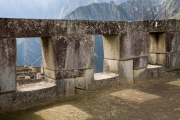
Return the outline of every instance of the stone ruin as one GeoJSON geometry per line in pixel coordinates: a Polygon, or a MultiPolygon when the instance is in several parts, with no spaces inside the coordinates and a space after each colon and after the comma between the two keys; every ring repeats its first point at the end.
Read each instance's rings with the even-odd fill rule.
{"type": "Polygon", "coordinates": [[[25,66],[16,66],[16,81],[17,85],[21,85],[26,84],[39,82],[43,80],[44,78],[44,74],[41,68],[41,66],[36,66],[28,65],[30,66],[23,65],[25,66]]]}
{"type": "Polygon", "coordinates": [[[139,81],[145,81],[158,78],[165,76],[174,75],[179,73],[180,65],[180,20],[172,19],[164,20],[128,22],[122,21],[104,21],[82,20],[54,20],[32,19],[16,19],[0,18],[0,96],[0,111],[3,111],[31,107],[39,104],[38,102],[48,103],[66,96],[74,95],[82,92],[85,90],[91,90],[113,85],[116,85],[126,83],[135,83],[139,81]],[[24,38],[27,37],[41,37],[41,44],[43,65],[44,67],[45,81],[41,81],[38,83],[21,85],[17,86],[16,75],[16,38],[24,38]],[[94,35],[103,35],[104,55],[104,65],[102,73],[94,74],[93,68],[94,42],[94,35]]]}

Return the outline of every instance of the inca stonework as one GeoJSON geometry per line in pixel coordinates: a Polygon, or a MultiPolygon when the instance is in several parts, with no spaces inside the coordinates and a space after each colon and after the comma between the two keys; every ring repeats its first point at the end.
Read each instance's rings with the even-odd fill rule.
{"type": "Polygon", "coordinates": [[[48,103],[65,96],[74,95],[85,90],[97,89],[97,88],[115,84],[130,83],[134,83],[143,80],[148,80],[170,75],[178,74],[180,67],[180,20],[171,19],[169,20],[143,21],[132,22],[116,21],[104,21],[82,20],[53,20],[31,19],[16,19],[0,18],[0,102],[0,111],[4,111],[9,110],[29,107],[37,105],[38,101],[48,103]],[[31,86],[28,88],[16,86],[16,38],[23,38],[25,37],[41,37],[41,44],[44,72],[46,80],[39,85],[36,82],[35,86],[40,86],[39,88],[31,86]],[[103,73],[97,74],[94,75],[93,67],[94,43],[94,35],[103,35],[104,51],[104,64],[103,73]],[[110,77],[103,77],[105,76],[112,76],[110,77]]]}

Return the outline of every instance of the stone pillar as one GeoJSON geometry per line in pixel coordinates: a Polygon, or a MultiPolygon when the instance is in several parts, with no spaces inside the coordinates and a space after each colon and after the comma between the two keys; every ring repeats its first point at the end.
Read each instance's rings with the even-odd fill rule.
{"type": "Polygon", "coordinates": [[[94,36],[88,36],[78,35],[76,36],[62,36],[45,38],[41,38],[42,54],[44,70],[45,76],[54,80],[58,81],[60,81],[56,83],[64,84],[64,85],[60,87],[64,87],[65,91],[65,95],[73,95],[75,92],[75,88],[82,89],[88,89],[89,84],[91,84],[91,79],[87,78],[86,75],[89,76],[90,74],[93,78],[94,75],[89,73],[89,71],[93,71],[93,64],[94,46],[93,41],[94,43],[94,36]]]}
{"type": "Polygon", "coordinates": [[[126,34],[123,34],[119,35],[115,35],[103,36],[104,52],[104,63],[103,72],[110,73],[114,73],[119,74],[119,82],[122,83],[133,83],[133,58],[131,50],[134,50],[132,49],[131,48],[131,42],[128,38],[126,34]]]}
{"type": "Polygon", "coordinates": [[[16,39],[14,38],[0,38],[0,93],[3,93],[16,91],[16,39]]]}

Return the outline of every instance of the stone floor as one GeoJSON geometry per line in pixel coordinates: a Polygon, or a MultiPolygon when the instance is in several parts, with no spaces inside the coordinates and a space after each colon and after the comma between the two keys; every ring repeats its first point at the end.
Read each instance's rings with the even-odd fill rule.
{"type": "Polygon", "coordinates": [[[111,88],[106,87],[106,88],[94,91],[87,91],[82,94],[71,97],[66,98],[59,101],[53,104],[48,105],[34,108],[27,110],[21,110],[23,111],[4,113],[0,114],[0,120],[180,120],[180,75],[173,77],[168,77],[155,80],[148,81],[134,84],[135,85],[127,85],[115,86],[111,88]]]}

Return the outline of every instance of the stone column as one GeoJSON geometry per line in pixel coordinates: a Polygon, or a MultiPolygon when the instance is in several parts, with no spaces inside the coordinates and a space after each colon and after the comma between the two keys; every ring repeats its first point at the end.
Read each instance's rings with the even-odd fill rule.
{"type": "Polygon", "coordinates": [[[82,89],[87,89],[93,78],[93,60],[94,50],[94,46],[93,41],[94,43],[94,38],[95,37],[91,36],[75,35],[77,36],[62,36],[45,38],[41,38],[42,54],[44,70],[46,76],[51,79],[56,80],[57,84],[58,84],[63,88],[65,95],[73,95],[75,92],[75,88],[82,89]]]}
{"type": "Polygon", "coordinates": [[[122,34],[120,35],[115,35],[103,36],[104,52],[104,63],[103,72],[110,73],[114,73],[119,74],[119,82],[122,83],[133,83],[133,57],[131,54],[131,42],[128,38],[126,34],[122,34]]]}
{"type": "Polygon", "coordinates": [[[16,39],[14,38],[0,38],[0,93],[3,93],[16,91],[16,39]]]}

